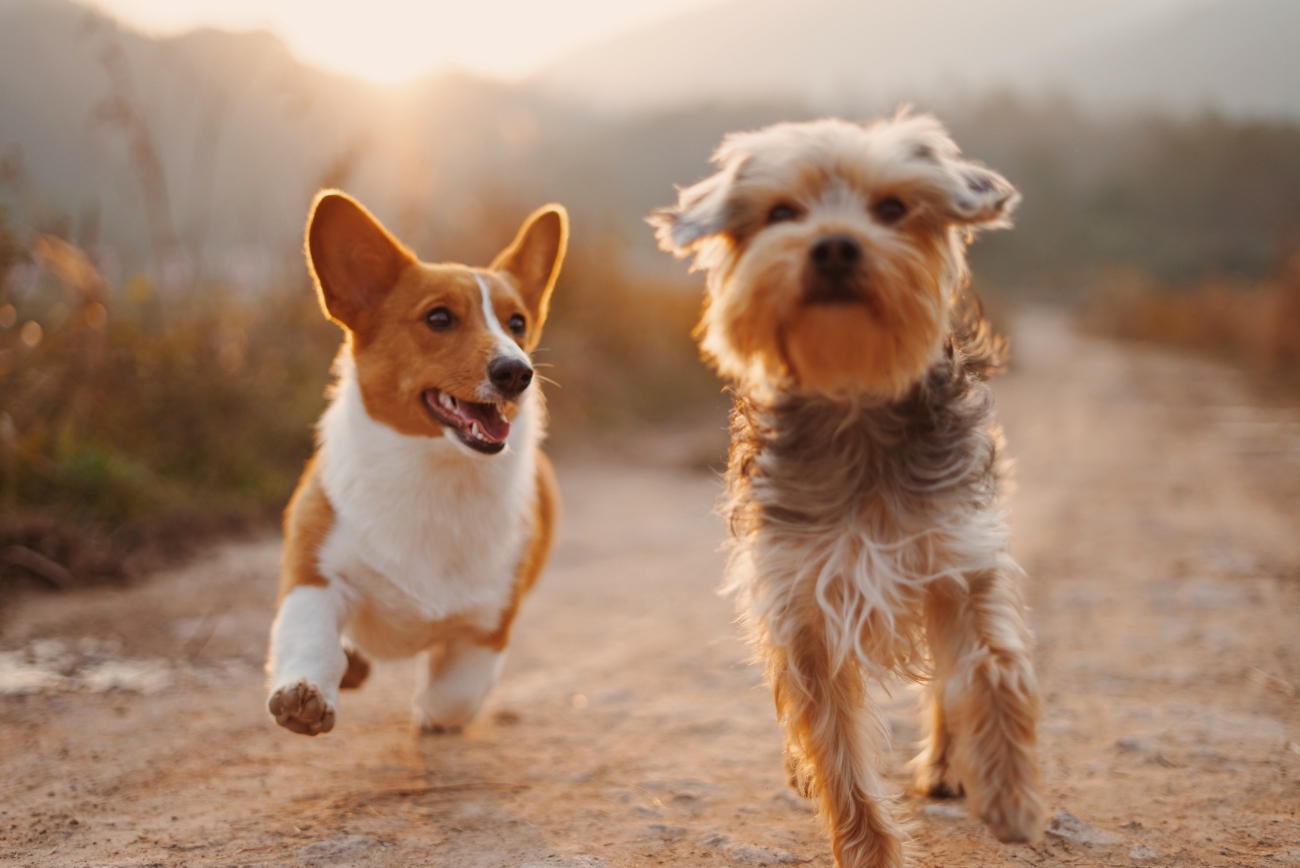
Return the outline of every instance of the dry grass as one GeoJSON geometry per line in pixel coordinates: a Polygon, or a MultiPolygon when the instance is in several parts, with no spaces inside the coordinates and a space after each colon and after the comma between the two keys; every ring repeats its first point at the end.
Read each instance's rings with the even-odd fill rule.
{"type": "Polygon", "coordinates": [[[320,409],[328,364],[337,340],[307,292],[274,292],[254,301],[213,286],[175,298],[160,298],[146,280],[136,279],[127,291],[69,282],[47,258],[44,278],[23,298],[0,298],[0,324],[11,319],[14,325],[0,330],[0,566],[0,577],[36,576],[47,584],[61,584],[57,571],[32,569],[31,551],[68,571],[62,584],[120,577],[136,562],[183,551],[188,542],[219,529],[268,521],[290,489],[311,447],[311,424],[320,409]]]}
{"type": "Polygon", "coordinates": [[[1185,288],[1171,287],[1139,272],[1116,273],[1107,278],[1085,309],[1083,319],[1086,328],[1097,333],[1173,346],[1226,360],[1250,371],[1264,387],[1300,394],[1300,251],[1287,257],[1274,276],[1256,285],[1218,279],[1185,288]]]}

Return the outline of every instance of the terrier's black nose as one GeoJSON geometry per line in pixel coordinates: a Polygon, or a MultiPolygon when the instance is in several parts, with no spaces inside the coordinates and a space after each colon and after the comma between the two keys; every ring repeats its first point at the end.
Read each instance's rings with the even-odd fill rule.
{"type": "Polygon", "coordinates": [[[832,235],[820,239],[811,249],[810,258],[815,268],[825,276],[840,276],[857,267],[862,258],[862,247],[856,239],[847,235],[832,235]]]}
{"type": "Polygon", "coordinates": [[[533,370],[527,362],[509,356],[496,358],[490,364],[488,370],[489,379],[493,384],[504,396],[511,398],[523,392],[530,384],[533,377],[533,370]]]}

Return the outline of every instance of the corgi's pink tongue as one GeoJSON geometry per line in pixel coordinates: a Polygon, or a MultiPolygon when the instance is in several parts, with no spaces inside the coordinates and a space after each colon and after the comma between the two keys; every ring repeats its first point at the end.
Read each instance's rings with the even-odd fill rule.
{"type": "Polygon", "coordinates": [[[475,403],[459,401],[456,408],[457,416],[465,421],[465,427],[472,430],[473,422],[478,424],[478,433],[485,439],[497,443],[505,440],[510,430],[510,423],[501,412],[497,405],[485,403],[475,403]]]}

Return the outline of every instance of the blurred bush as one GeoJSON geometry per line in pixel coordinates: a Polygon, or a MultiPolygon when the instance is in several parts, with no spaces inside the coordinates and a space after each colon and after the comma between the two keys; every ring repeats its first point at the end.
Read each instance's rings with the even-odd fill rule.
{"type": "MultiPolygon", "coordinates": [[[[143,274],[110,288],[79,248],[45,234],[24,247],[0,218],[0,482],[0,576],[56,585],[117,578],[182,551],[199,537],[236,527],[269,524],[283,507],[311,450],[313,425],[324,407],[329,365],[340,339],[340,331],[322,317],[304,271],[300,283],[252,295],[216,284],[163,294],[143,274]],[[17,268],[37,276],[21,293],[7,276],[17,268]]],[[[573,447],[593,431],[685,417],[717,397],[718,383],[699,361],[689,332],[699,312],[699,290],[629,277],[613,237],[584,243],[579,235],[562,274],[538,358],[552,415],[552,438],[560,448],[573,447]]],[[[498,205],[473,230],[475,244],[490,252],[506,246],[527,209],[498,205]]]]}
{"type": "Polygon", "coordinates": [[[687,284],[636,276],[624,264],[620,246],[611,236],[588,244],[578,243],[570,254],[556,290],[549,319],[536,358],[551,383],[545,387],[552,420],[552,441],[560,448],[576,447],[591,433],[634,426],[652,426],[684,422],[716,403],[722,387],[714,374],[701,362],[691,331],[700,315],[702,278],[687,284]]]}
{"type": "MultiPolygon", "coordinates": [[[[79,249],[57,238],[41,235],[30,247],[38,277],[20,296],[8,290],[0,301],[0,557],[10,578],[16,570],[54,584],[120,576],[131,567],[130,557],[148,560],[176,551],[199,535],[273,515],[293,484],[311,448],[311,425],[320,410],[329,361],[337,343],[337,332],[323,320],[305,286],[248,299],[219,286],[198,287],[182,295],[162,297],[145,277],[135,277],[121,293],[106,285],[79,249]]],[[[10,244],[4,270],[18,266],[23,251],[10,244]]]]}
{"type": "Polygon", "coordinates": [[[1164,344],[1216,357],[1248,369],[1266,387],[1300,394],[1300,251],[1292,251],[1268,280],[1251,284],[1225,279],[1210,279],[1186,288],[1163,283],[1143,272],[1131,271],[1112,274],[1088,303],[1082,316],[1085,327],[1096,333],[1164,344]]]}

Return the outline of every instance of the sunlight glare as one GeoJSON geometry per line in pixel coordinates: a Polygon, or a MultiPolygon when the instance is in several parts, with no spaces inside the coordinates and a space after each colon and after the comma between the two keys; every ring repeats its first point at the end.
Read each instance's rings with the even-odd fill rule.
{"type": "Polygon", "coordinates": [[[398,82],[450,66],[500,78],[519,79],[539,70],[549,60],[580,43],[716,0],[547,0],[479,0],[472,2],[374,0],[364,3],[323,0],[93,0],[101,9],[150,34],[173,34],[204,25],[233,30],[266,29],[279,34],[302,60],[340,72],[382,82],[398,82]]]}

